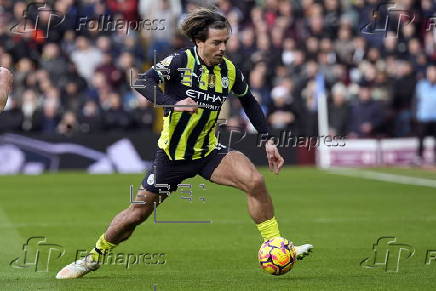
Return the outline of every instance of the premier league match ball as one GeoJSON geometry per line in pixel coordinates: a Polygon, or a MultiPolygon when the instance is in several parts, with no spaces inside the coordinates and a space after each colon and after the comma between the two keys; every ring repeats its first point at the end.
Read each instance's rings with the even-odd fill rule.
{"type": "Polygon", "coordinates": [[[261,268],[268,273],[274,275],[282,275],[290,271],[293,267],[296,260],[296,251],[293,243],[282,237],[276,237],[264,242],[259,249],[258,258],[261,268]]]}

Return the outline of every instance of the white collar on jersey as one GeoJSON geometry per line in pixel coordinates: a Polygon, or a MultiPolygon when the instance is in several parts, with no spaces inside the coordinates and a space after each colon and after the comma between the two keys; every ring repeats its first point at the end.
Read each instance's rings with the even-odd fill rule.
{"type": "Polygon", "coordinates": [[[197,47],[195,44],[194,48],[195,58],[197,63],[200,65],[202,64],[199,59],[198,52],[197,51],[197,47]]]}

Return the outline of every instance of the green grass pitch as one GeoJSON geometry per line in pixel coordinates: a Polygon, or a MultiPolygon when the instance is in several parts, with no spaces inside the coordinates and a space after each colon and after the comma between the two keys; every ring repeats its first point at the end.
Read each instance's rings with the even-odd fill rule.
{"type": "MultiPolygon", "coordinates": [[[[153,217],[137,228],[131,239],[116,248],[114,253],[165,253],[166,264],[133,264],[127,270],[125,264],[104,265],[101,269],[81,279],[73,280],[58,280],[54,278],[59,269],[74,260],[76,249],[90,249],[116,213],[129,205],[129,184],[138,185],[143,175],[90,175],[77,173],[48,174],[40,176],[0,176],[0,290],[237,290],[434,290],[436,274],[436,188],[400,184],[338,175],[311,168],[286,168],[277,176],[262,168],[274,205],[282,235],[298,244],[309,242],[315,246],[314,252],[302,262],[297,262],[292,271],[284,276],[271,276],[259,269],[256,253],[262,241],[247,212],[245,195],[235,189],[206,182],[199,177],[189,180],[193,188],[192,202],[181,198],[182,194],[173,194],[157,211],[158,221],[179,220],[212,220],[211,224],[179,223],[154,223],[153,217]],[[65,251],[64,256],[49,260],[47,272],[36,272],[31,257],[27,268],[13,268],[8,264],[14,259],[23,255],[22,245],[31,236],[46,236],[47,243],[61,245],[65,251]],[[383,266],[364,268],[359,263],[373,254],[373,245],[381,236],[395,236],[398,244],[407,244],[416,251],[409,259],[401,253],[398,272],[386,272],[383,266]],[[426,264],[427,250],[435,250],[433,260],[426,264]],[[207,184],[203,195],[200,186],[201,182],[207,184]],[[199,197],[206,197],[204,203],[199,197]]],[[[436,173],[416,170],[389,169],[388,173],[436,180],[436,173]]]]}

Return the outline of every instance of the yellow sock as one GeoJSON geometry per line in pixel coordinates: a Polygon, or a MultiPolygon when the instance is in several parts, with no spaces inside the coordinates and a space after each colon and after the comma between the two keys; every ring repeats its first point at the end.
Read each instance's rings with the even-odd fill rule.
{"type": "Polygon", "coordinates": [[[279,237],[281,236],[279,231],[277,219],[274,216],[272,219],[268,220],[256,225],[262,236],[264,240],[265,241],[269,240],[275,237],[279,237]]]}
{"type": "Polygon", "coordinates": [[[96,261],[100,261],[99,260],[100,255],[104,255],[108,253],[109,251],[117,246],[117,244],[114,244],[109,242],[104,238],[104,234],[102,234],[96,243],[95,248],[93,248],[90,252],[90,254],[92,258],[92,260],[96,261]]]}

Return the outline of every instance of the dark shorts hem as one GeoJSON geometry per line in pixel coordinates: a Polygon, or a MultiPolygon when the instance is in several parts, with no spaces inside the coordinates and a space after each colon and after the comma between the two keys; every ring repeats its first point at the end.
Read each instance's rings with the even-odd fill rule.
{"type": "Polygon", "coordinates": [[[195,160],[191,160],[173,161],[169,159],[165,152],[159,148],[156,152],[154,161],[152,167],[145,176],[141,184],[144,189],[155,194],[163,194],[175,191],[184,180],[199,175],[205,179],[210,180],[213,173],[226,155],[230,151],[228,148],[219,146],[215,149],[206,157],[195,160]]]}

